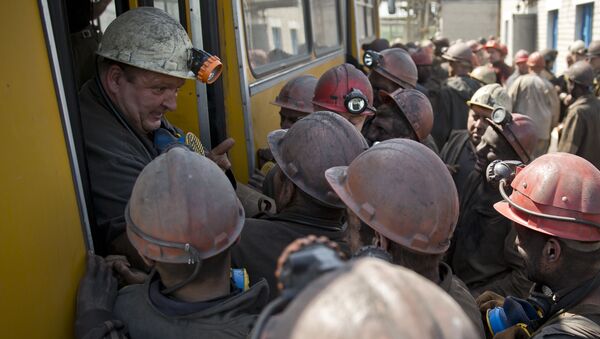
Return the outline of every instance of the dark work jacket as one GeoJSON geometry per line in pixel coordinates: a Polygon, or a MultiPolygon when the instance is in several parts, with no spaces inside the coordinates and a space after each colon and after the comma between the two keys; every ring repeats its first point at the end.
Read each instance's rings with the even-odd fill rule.
{"type": "Polygon", "coordinates": [[[485,334],[480,312],[475,300],[464,283],[457,277],[453,273],[450,267],[444,263],[440,263],[440,276],[441,280],[439,286],[453,298],[461,307],[465,313],[472,322],[480,337],[480,338],[484,338],[485,334]]]}
{"type": "Polygon", "coordinates": [[[467,76],[457,76],[446,79],[442,84],[434,113],[434,122],[431,134],[434,138],[439,148],[442,148],[449,136],[452,130],[466,129],[469,109],[467,102],[473,95],[480,86],[479,82],[467,76]]]}
{"type": "MultiPolygon", "coordinates": [[[[134,183],[142,169],[160,153],[155,148],[150,137],[139,135],[126,122],[121,112],[111,110],[108,102],[102,96],[99,87],[99,81],[92,79],[85,83],[80,92],[80,108],[86,157],[90,182],[95,225],[92,231],[99,253],[104,254],[111,241],[125,231],[124,210],[131,193],[134,183]]],[[[174,134],[182,133],[163,118],[162,127],[174,134]]]]}
{"type": "Polygon", "coordinates": [[[470,175],[462,196],[459,196],[460,204],[459,220],[452,241],[447,260],[456,275],[465,282],[475,297],[488,289],[503,296],[509,295],[524,298],[528,295],[532,283],[526,278],[524,261],[518,253],[515,243],[516,233],[512,227],[511,221],[501,215],[493,208],[493,204],[502,200],[498,190],[491,187],[484,182],[481,174],[475,171],[470,175]]]}
{"type": "Polygon", "coordinates": [[[501,84],[499,85],[504,85],[509,77],[510,77],[513,71],[512,67],[508,66],[503,60],[499,61],[492,64],[494,71],[496,74],[496,83],[501,84]]]}
{"type": "Polygon", "coordinates": [[[169,316],[150,300],[150,283],[152,279],[148,279],[144,284],[129,285],[120,290],[115,305],[114,313],[116,318],[122,321],[127,325],[130,339],[145,338],[176,339],[183,338],[213,338],[217,339],[246,338],[249,334],[262,309],[267,305],[269,290],[265,281],[260,281],[244,292],[233,294],[214,305],[195,313],[183,315],[169,316]]]}
{"type": "Polygon", "coordinates": [[[250,282],[254,283],[262,278],[266,279],[270,288],[270,299],[278,297],[277,280],[274,275],[278,259],[285,247],[295,240],[309,235],[324,236],[337,243],[347,252],[348,247],[346,239],[347,232],[342,220],[323,219],[316,216],[309,216],[303,213],[293,212],[285,210],[273,216],[265,216],[259,219],[247,218],[239,243],[232,248],[232,266],[246,269],[249,275],[250,282]]]}
{"type": "Polygon", "coordinates": [[[539,339],[546,338],[550,339],[583,338],[589,339],[600,338],[600,306],[589,304],[578,305],[567,311],[561,312],[550,319],[532,335],[532,339],[539,339]]]}
{"type": "Polygon", "coordinates": [[[567,115],[563,122],[564,126],[558,144],[557,152],[565,152],[577,155],[584,158],[600,169],[600,101],[592,93],[578,98],[569,106],[567,115]]]}
{"type": "Polygon", "coordinates": [[[464,188],[467,182],[469,175],[474,169],[477,158],[476,159],[475,147],[470,140],[468,130],[456,130],[451,133],[447,142],[440,153],[441,159],[452,169],[451,172],[459,196],[462,196],[464,188]]]}

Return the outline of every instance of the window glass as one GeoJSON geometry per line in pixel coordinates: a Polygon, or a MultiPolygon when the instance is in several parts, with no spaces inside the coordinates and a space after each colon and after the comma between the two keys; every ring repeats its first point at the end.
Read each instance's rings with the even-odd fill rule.
{"type": "Polygon", "coordinates": [[[373,15],[374,15],[373,8],[373,0],[365,0],[361,1],[356,1],[356,24],[357,34],[358,38],[361,42],[366,39],[374,36],[375,33],[373,15]]]}
{"type": "Polygon", "coordinates": [[[338,0],[323,0],[319,1],[311,1],[311,16],[315,50],[317,54],[328,51],[341,45],[340,36],[340,18],[338,6],[339,2],[338,0]]]}
{"type": "Polygon", "coordinates": [[[179,2],[179,0],[154,0],[153,5],[153,7],[158,8],[163,10],[178,21],[180,21],[179,2]]]}
{"type": "Polygon", "coordinates": [[[592,40],[592,31],[593,13],[593,9],[594,3],[589,3],[577,6],[576,10],[577,18],[577,33],[576,38],[584,41],[584,42],[587,47],[592,40]]]}
{"type": "Polygon", "coordinates": [[[359,41],[361,41],[367,37],[365,23],[365,16],[364,7],[358,5],[356,9],[357,9],[356,14],[356,31],[359,41]]]}
{"type": "Polygon", "coordinates": [[[245,0],[244,5],[244,12],[249,61],[253,71],[260,74],[273,69],[297,61],[299,56],[308,55],[309,51],[307,44],[303,1],[299,0],[268,1],[262,0],[245,0]]]}

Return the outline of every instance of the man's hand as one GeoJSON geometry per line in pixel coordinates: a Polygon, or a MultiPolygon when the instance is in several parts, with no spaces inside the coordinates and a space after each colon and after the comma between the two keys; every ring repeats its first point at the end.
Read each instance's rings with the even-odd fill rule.
{"type": "Polygon", "coordinates": [[[222,142],[210,151],[206,152],[206,157],[214,162],[224,171],[225,171],[231,168],[231,164],[228,158],[227,153],[233,146],[235,142],[233,138],[228,138],[222,142]]]}
{"type": "Polygon", "coordinates": [[[476,302],[479,308],[481,313],[485,315],[486,311],[495,307],[502,307],[504,303],[504,297],[494,292],[490,291],[484,291],[480,296],[476,298],[476,302]]]}
{"type": "Polygon", "coordinates": [[[121,255],[110,255],[106,257],[107,265],[113,269],[123,281],[125,285],[136,284],[143,284],[148,275],[142,271],[132,268],[126,257],[121,255]]]}
{"type": "Polygon", "coordinates": [[[112,313],[117,294],[117,282],[112,274],[112,270],[105,262],[103,258],[88,252],[86,273],[80,282],[77,299],[77,311],[78,315],[83,315],[90,311],[104,311],[112,313]]]}

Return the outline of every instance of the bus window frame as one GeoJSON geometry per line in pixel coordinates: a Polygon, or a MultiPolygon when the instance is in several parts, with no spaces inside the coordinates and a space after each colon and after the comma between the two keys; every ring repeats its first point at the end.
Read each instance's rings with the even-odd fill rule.
{"type": "MultiPolygon", "coordinates": [[[[364,21],[359,24],[362,24],[365,31],[365,35],[364,39],[357,36],[359,45],[373,41],[377,36],[376,21],[377,21],[375,16],[377,8],[375,0],[370,0],[371,2],[369,5],[368,0],[357,0],[355,3],[356,7],[356,11],[363,11],[363,15],[364,21]],[[367,6],[371,8],[371,19],[372,24],[371,31],[372,35],[366,35],[368,33],[367,26],[367,19],[366,10],[367,6]]],[[[357,34],[358,36],[358,29],[356,29],[357,34]]],[[[356,26],[360,23],[356,22],[356,26]]],[[[357,14],[354,15],[357,16],[357,14]]]]}

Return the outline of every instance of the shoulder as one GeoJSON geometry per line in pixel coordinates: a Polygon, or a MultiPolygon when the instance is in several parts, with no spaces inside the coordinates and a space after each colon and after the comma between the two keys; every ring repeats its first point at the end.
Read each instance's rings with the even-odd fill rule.
{"type": "Polygon", "coordinates": [[[600,321],[600,307],[593,305],[578,305],[570,311],[559,314],[551,319],[532,336],[537,339],[543,338],[550,338],[554,339],[563,338],[600,338],[600,326],[597,321],[600,321]]]}

